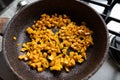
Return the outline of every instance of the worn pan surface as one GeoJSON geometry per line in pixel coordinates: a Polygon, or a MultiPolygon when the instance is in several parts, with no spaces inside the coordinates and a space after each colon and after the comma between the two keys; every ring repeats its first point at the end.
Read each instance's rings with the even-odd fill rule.
{"type": "Polygon", "coordinates": [[[14,16],[8,24],[5,32],[3,38],[3,52],[6,60],[8,64],[11,69],[20,79],[25,80],[82,80],[87,79],[91,76],[96,72],[103,62],[107,53],[108,47],[108,32],[104,22],[102,19],[93,9],[86,5],[80,2],[73,0],[42,0],[37,2],[36,2],[25,7],[14,16]],[[39,19],[42,13],[52,14],[56,13],[61,14],[67,14],[71,19],[79,24],[82,20],[83,21],[87,22],[88,26],[92,31],[93,29],[94,35],[93,33],[94,46],[89,48],[87,52],[87,57],[88,57],[87,61],[86,61],[80,65],[81,64],[77,64],[74,68],[73,67],[69,73],[67,73],[63,70],[60,72],[52,72],[48,70],[42,71],[44,72],[39,73],[35,70],[31,70],[29,66],[28,67],[27,62],[22,61],[18,60],[18,55],[23,54],[20,52],[21,46],[16,46],[17,42],[21,44],[29,40],[28,36],[26,34],[25,29],[33,24],[33,21],[39,19]],[[13,36],[17,36],[17,40],[15,41],[13,40],[13,36]]]}

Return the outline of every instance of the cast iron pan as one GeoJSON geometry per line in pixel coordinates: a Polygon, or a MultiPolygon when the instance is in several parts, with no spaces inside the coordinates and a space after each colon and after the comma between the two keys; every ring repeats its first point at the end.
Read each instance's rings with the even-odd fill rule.
{"type": "Polygon", "coordinates": [[[3,40],[3,53],[8,64],[12,71],[22,80],[83,80],[87,79],[91,76],[96,72],[103,62],[107,53],[108,49],[108,31],[104,22],[100,16],[91,8],[85,4],[84,3],[73,0],[43,0],[36,2],[29,5],[25,7],[16,14],[10,21],[7,26],[7,28],[4,33],[3,40]],[[27,62],[22,61],[18,60],[18,55],[22,54],[24,53],[20,52],[21,46],[16,46],[17,42],[21,44],[26,42],[30,40],[28,36],[25,31],[27,27],[32,25],[34,20],[35,20],[39,19],[41,14],[44,14],[42,13],[46,13],[50,15],[55,13],[60,14],[67,14],[73,21],[77,22],[77,24],[81,23],[81,21],[85,21],[86,22],[88,27],[94,32],[93,36],[94,46],[92,46],[87,50],[87,54],[88,60],[81,64],[78,64],[74,67],[73,67],[69,73],[67,73],[63,70],[59,72],[52,72],[48,70],[42,71],[44,72],[39,73],[35,70],[32,70],[27,64],[27,62]],[[17,41],[13,40],[13,36],[15,36],[17,37],[17,41]]]}

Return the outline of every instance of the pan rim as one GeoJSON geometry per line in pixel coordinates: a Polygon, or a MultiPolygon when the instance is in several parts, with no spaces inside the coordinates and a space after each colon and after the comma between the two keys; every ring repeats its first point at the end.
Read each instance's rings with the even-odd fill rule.
{"type": "MultiPolygon", "coordinates": [[[[105,27],[104,27],[106,31],[107,35],[106,38],[107,36],[107,40],[105,53],[103,57],[99,63],[96,67],[97,68],[95,68],[90,72],[92,73],[88,73],[87,76],[83,77],[83,79],[81,80],[85,80],[89,78],[93,75],[96,73],[94,72],[97,72],[100,67],[101,67],[107,56],[107,54],[109,47],[109,41],[108,30],[104,21],[102,17],[92,8],[86,4],[86,3],[75,0],[76,1],[85,6],[89,8],[95,13],[96,13],[96,14],[100,19],[105,27]]],[[[45,1],[43,0],[39,0],[41,1],[37,1],[30,4],[22,8],[19,12],[15,14],[13,18],[12,18],[6,26],[8,27],[6,29],[3,36],[3,39],[2,42],[3,40],[2,45],[4,47],[5,43],[5,38],[8,28],[13,21],[17,16],[18,15],[24,10],[29,7],[32,6],[32,5],[42,1],[45,1]]],[[[8,66],[9,66],[13,73],[20,79],[25,80],[22,76],[18,74],[16,70],[14,70],[9,61],[7,57],[7,55],[5,51],[5,48],[1,48],[3,49],[2,50],[3,53],[8,66]]]]}

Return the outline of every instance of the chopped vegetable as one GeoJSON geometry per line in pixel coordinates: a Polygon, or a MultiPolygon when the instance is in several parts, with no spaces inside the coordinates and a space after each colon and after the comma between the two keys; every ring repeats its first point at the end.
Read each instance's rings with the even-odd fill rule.
{"type": "Polygon", "coordinates": [[[16,36],[13,36],[13,40],[16,40],[17,39],[16,36]]]}
{"type": "MultiPolygon", "coordinates": [[[[92,37],[93,31],[86,27],[86,23],[84,22],[80,23],[82,24],[78,26],[75,22],[72,22],[70,18],[66,15],[57,15],[59,14],[52,15],[42,14],[40,19],[36,21],[34,21],[34,24],[26,29],[27,33],[30,35],[31,41],[27,42],[22,45],[22,47],[21,51],[24,52],[24,55],[20,55],[17,57],[21,60],[28,61],[28,65],[39,72],[41,72],[46,69],[48,68],[51,70],[61,71],[64,68],[67,72],[71,71],[69,70],[72,66],[73,68],[76,64],[77,63],[81,63],[87,59],[86,51],[89,46],[92,45],[93,45],[93,39],[92,37]],[[57,29],[58,29],[56,32],[52,32],[57,29]]],[[[16,40],[16,37],[13,37],[14,40],[16,40]]]]}

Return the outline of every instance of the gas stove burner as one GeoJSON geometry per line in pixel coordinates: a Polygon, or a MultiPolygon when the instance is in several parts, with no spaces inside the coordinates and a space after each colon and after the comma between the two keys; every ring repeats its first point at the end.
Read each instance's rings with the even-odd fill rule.
{"type": "Polygon", "coordinates": [[[110,45],[116,48],[116,49],[110,49],[110,51],[109,51],[110,55],[112,58],[114,60],[115,64],[120,68],[120,52],[118,50],[120,50],[120,37],[116,36],[112,40],[110,45]],[[116,50],[117,49],[117,50],[116,50]]]}

